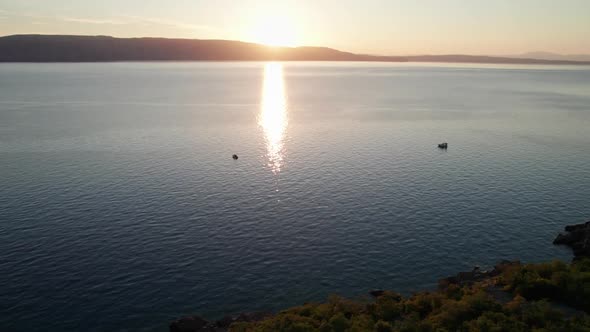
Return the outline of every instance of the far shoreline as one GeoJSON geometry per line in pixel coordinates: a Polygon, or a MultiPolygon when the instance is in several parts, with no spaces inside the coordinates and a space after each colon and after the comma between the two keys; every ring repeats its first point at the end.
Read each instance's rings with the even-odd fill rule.
{"type": "Polygon", "coordinates": [[[401,65],[429,67],[443,67],[447,64],[449,68],[454,66],[468,68],[476,68],[476,66],[487,66],[491,69],[513,68],[530,69],[540,68],[547,69],[551,68],[556,70],[569,69],[573,70],[590,68],[590,63],[562,64],[564,63],[554,64],[521,63],[481,62],[453,62],[411,61],[403,62],[381,61],[360,61],[338,60],[115,60],[113,61],[0,61],[0,65],[57,65],[61,64],[65,65],[70,64],[74,65],[93,64],[174,64],[194,64],[198,63],[209,64],[249,63],[248,64],[276,62],[286,64],[317,64],[324,65],[332,63],[344,64],[348,63],[353,64],[373,64],[376,66],[389,64],[394,65],[401,65]]]}
{"type": "Polygon", "coordinates": [[[352,53],[326,47],[307,46],[291,47],[281,47],[230,40],[153,38],[149,37],[135,38],[118,38],[106,36],[50,35],[28,34],[30,35],[13,35],[0,37],[0,63],[78,63],[179,61],[228,62],[242,61],[247,62],[275,61],[280,62],[302,61],[325,62],[364,62],[387,63],[456,63],[536,65],[590,65],[590,61],[554,60],[498,56],[455,54],[428,55],[377,55],[352,53]]]}

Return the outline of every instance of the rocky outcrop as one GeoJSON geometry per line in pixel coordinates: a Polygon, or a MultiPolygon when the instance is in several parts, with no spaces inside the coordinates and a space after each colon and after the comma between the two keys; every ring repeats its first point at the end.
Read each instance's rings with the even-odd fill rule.
{"type": "Polygon", "coordinates": [[[369,294],[374,297],[377,298],[383,295],[387,291],[383,290],[380,289],[370,290],[369,294]]]}
{"type": "Polygon", "coordinates": [[[520,261],[511,261],[503,260],[494,266],[493,270],[487,271],[482,271],[479,266],[474,267],[472,271],[468,272],[459,272],[457,275],[445,278],[439,280],[438,284],[440,289],[444,289],[451,285],[461,285],[459,286],[470,284],[481,281],[498,276],[508,268],[516,266],[520,266],[520,261]]]}
{"type": "Polygon", "coordinates": [[[241,313],[237,315],[230,316],[226,316],[219,320],[211,322],[204,319],[198,316],[185,317],[172,322],[169,327],[169,332],[227,332],[231,324],[239,322],[254,322],[261,321],[273,315],[271,313],[263,312],[254,312],[252,313],[241,313]]]}
{"type": "Polygon", "coordinates": [[[557,236],[553,242],[553,244],[558,245],[564,245],[568,246],[573,250],[574,256],[574,260],[580,259],[586,257],[590,257],[590,221],[581,224],[565,226],[566,233],[561,233],[557,236]]]}
{"type": "Polygon", "coordinates": [[[205,327],[211,323],[198,316],[192,316],[190,317],[185,317],[172,322],[169,327],[170,332],[183,332],[204,331],[209,331],[205,327]]]}

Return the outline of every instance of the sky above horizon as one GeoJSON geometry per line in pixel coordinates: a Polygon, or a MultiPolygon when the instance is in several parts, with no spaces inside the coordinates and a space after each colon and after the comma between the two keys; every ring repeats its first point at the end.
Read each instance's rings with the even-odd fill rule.
{"type": "Polygon", "coordinates": [[[238,40],[290,46],[325,46],[353,52],[392,55],[457,53],[499,55],[518,54],[535,51],[544,51],[565,54],[590,54],[590,0],[444,0],[297,0],[173,0],[104,0],[100,1],[72,0],[0,0],[0,35],[33,34],[109,35],[119,37],[158,37],[238,40]]]}

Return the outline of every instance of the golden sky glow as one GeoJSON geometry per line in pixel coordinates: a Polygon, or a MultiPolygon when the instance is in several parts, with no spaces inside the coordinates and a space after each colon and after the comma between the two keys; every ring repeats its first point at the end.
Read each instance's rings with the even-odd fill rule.
{"type": "Polygon", "coordinates": [[[46,34],[109,35],[119,37],[156,37],[240,40],[275,45],[288,45],[325,46],[353,52],[394,55],[463,53],[497,55],[539,51],[547,51],[565,54],[590,53],[590,0],[371,0],[167,0],[104,0],[100,1],[42,0],[0,0],[0,35],[37,33],[46,34]]]}
{"type": "Polygon", "coordinates": [[[298,31],[296,22],[294,20],[287,16],[272,14],[262,15],[253,23],[251,35],[249,39],[255,42],[271,46],[286,46],[293,47],[299,45],[298,31]]]}

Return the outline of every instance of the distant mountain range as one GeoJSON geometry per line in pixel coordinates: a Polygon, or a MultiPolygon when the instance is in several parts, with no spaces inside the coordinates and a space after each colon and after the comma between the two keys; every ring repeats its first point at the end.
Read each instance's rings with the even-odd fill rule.
{"type": "Polygon", "coordinates": [[[358,54],[322,47],[271,47],[264,45],[237,41],[219,40],[177,39],[155,38],[117,38],[106,36],[35,35],[14,35],[0,38],[0,62],[102,62],[125,61],[362,61],[385,62],[450,62],[473,63],[530,64],[590,64],[590,59],[583,59],[579,61],[537,58],[531,54],[531,58],[525,57],[506,57],[459,55],[382,56],[358,54]]]}
{"type": "Polygon", "coordinates": [[[530,58],[547,60],[568,61],[575,61],[590,62],[590,54],[571,54],[565,55],[547,52],[529,52],[520,55],[512,56],[510,57],[521,58],[530,58]]]}

